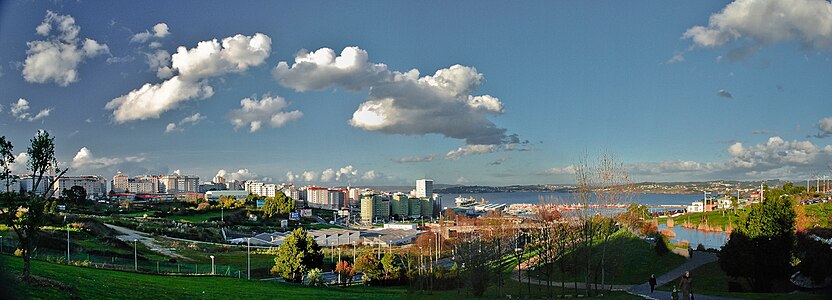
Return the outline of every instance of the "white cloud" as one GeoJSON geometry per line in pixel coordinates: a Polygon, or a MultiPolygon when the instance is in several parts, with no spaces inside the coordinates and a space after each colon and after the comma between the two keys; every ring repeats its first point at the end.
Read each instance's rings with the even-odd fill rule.
{"type": "Polygon", "coordinates": [[[420,156],[402,157],[394,160],[395,162],[400,163],[411,163],[428,162],[432,161],[435,159],[435,155],[430,155],[428,156],[420,156]]]}
{"type": "Polygon", "coordinates": [[[42,119],[49,116],[52,110],[51,108],[41,109],[37,114],[33,115],[29,112],[29,102],[23,98],[19,98],[17,102],[10,106],[10,112],[17,120],[22,121],[28,121],[30,122],[42,119]]]}
{"type": "Polygon", "coordinates": [[[332,169],[331,168],[324,170],[321,174],[320,182],[328,182],[334,179],[336,175],[336,172],[332,169]]]}
{"type": "Polygon", "coordinates": [[[278,128],[283,126],[289,122],[300,119],[304,114],[298,110],[290,111],[284,111],[288,104],[283,97],[266,95],[260,100],[249,98],[245,98],[240,101],[241,109],[232,110],[229,114],[229,119],[236,129],[248,126],[251,133],[255,132],[261,128],[263,124],[267,124],[273,128],[278,128]]]}
{"type": "Polygon", "coordinates": [[[671,64],[684,61],[685,60],[684,53],[682,52],[676,52],[672,57],[665,62],[667,64],[671,64]]]}
{"type": "Polygon", "coordinates": [[[157,50],[150,53],[145,53],[146,61],[148,67],[152,70],[156,70],[157,77],[161,79],[165,79],[170,78],[173,74],[173,70],[169,67],[171,56],[167,51],[163,50],[157,50]]]}
{"type": "Polygon", "coordinates": [[[253,180],[259,178],[258,175],[250,171],[246,168],[244,168],[237,171],[229,173],[223,169],[218,170],[216,175],[224,178],[227,180],[236,180],[240,181],[249,180],[253,180]]]}
{"type": "Polygon", "coordinates": [[[208,118],[198,113],[192,115],[184,118],[177,123],[170,123],[166,125],[165,133],[169,133],[177,131],[181,131],[185,130],[181,127],[184,125],[189,125],[193,126],[208,118]]]}
{"type": "Polygon", "coordinates": [[[346,180],[351,180],[357,176],[358,176],[358,171],[354,169],[353,165],[349,165],[339,169],[336,173],[336,181],[341,181],[342,177],[346,180]]]}
{"type": "Polygon", "coordinates": [[[390,74],[385,64],[376,64],[368,62],[368,55],[366,51],[357,47],[345,47],[338,56],[331,48],[322,48],[312,52],[302,50],[296,55],[295,60],[291,67],[285,62],[281,61],[273,70],[273,75],[280,84],[298,91],[319,90],[332,86],[343,87],[350,90],[359,90],[381,81],[387,80],[390,74]]]}
{"type": "Polygon", "coordinates": [[[733,49],[733,56],[739,58],[754,52],[758,47],[784,42],[796,42],[806,49],[829,50],[832,46],[832,5],[829,1],[821,0],[763,1],[747,0],[737,0],[727,5],[722,11],[711,15],[707,26],[695,26],[689,29],[684,33],[683,37],[691,39],[697,46],[710,48],[722,46],[733,41],[744,40],[750,43],[733,49]]]}
{"type": "Polygon", "coordinates": [[[300,180],[301,176],[299,175],[295,175],[292,171],[288,171],[286,174],[286,178],[288,182],[293,182],[296,180],[300,180]]]}
{"type": "Polygon", "coordinates": [[[569,166],[559,167],[554,167],[547,169],[543,171],[543,174],[550,175],[564,175],[575,174],[577,169],[576,166],[572,165],[567,165],[569,166]]]}
{"type": "Polygon", "coordinates": [[[82,147],[75,155],[70,165],[72,169],[89,170],[95,170],[109,167],[128,162],[143,162],[146,158],[138,156],[132,156],[124,158],[119,158],[97,157],[86,147],[82,147]]]}
{"type": "Polygon", "coordinates": [[[362,175],[362,179],[369,181],[375,180],[381,177],[382,175],[378,172],[374,170],[371,170],[366,172],[362,175]]]}
{"type": "Polygon", "coordinates": [[[15,161],[14,163],[10,165],[10,170],[14,172],[21,173],[27,170],[27,165],[29,157],[28,153],[26,152],[22,152],[15,156],[15,161]]]}
{"type": "Polygon", "coordinates": [[[74,18],[68,15],[60,15],[48,10],[44,21],[36,28],[36,32],[47,39],[43,40],[27,42],[27,56],[23,64],[22,75],[27,82],[42,83],[53,82],[61,86],[66,86],[79,80],[77,67],[87,59],[109,53],[109,47],[105,44],[100,44],[96,41],[88,38],[81,41],[79,39],[80,27],[75,24],[74,18]]]}
{"type": "Polygon", "coordinates": [[[827,137],[831,135],[832,135],[832,117],[828,117],[818,121],[817,125],[819,130],[820,130],[820,134],[818,134],[818,137],[827,137]]]}
{"type": "Polygon", "coordinates": [[[490,95],[471,95],[485,79],[475,68],[460,65],[438,70],[434,74],[421,77],[419,71],[414,69],[404,73],[390,71],[385,64],[369,62],[367,52],[357,47],[346,47],[338,56],[332,49],[322,48],[312,52],[300,51],[291,67],[285,62],[280,62],[273,71],[274,78],[282,85],[299,91],[318,90],[333,87],[340,87],[352,90],[370,89],[368,100],[360,105],[349,122],[352,126],[365,130],[394,134],[415,135],[438,134],[457,139],[464,139],[467,144],[501,144],[506,137],[506,129],[498,128],[487,116],[503,114],[504,110],[502,102],[497,98],[490,95]]]}
{"type": "Polygon", "coordinates": [[[166,125],[165,132],[165,133],[169,133],[177,131],[182,131],[182,129],[176,127],[178,126],[174,123],[169,123],[166,125]]]}
{"type": "Polygon", "coordinates": [[[131,41],[132,42],[144,43],[152,37],[159,38],[163,38],[170,34],[169,29],[167,23],[159,23],[154,25],[152,29],[153,30],[152,34],[150,31],[146,30],[144,32],[138,33],[132,36],[131,41]]]}
{"type": "Polygon", "coordinates": [[[483,154],[496,152],[500,147],[497,145],[465,145],[449,152],[446,154],[445,159],[458,159],[463,156],[466,156],[478,154],[483,154]]]}
{"type": "Polygon", "coordinates": [[[731,145],[728,150],[729,153],[732,157],[729,163],[734,166],[747,168],[779,166],[786,165],[807,165],[816,162],[822,153],[821,148],[809,141],[794,141],[788,142],[777,136],[771,137],[765,144],[760,144],[749,147],[744,147],[742,143],[736,143],[731,145]]]}
{"type": "Polygon", "coordinates": [[[177,74],[161,83],[155,84],[148,83],[139,88],[108,102],[105,108],[113,110],[114,120],[118,123],[157,118],[163,113],[176,108],[183,102],[195,99],[213,96],[213,88],[209,84],[207,79],[231,73],[238,73],[246,71],[250,67],[261,65],[269,55],[271,50],[271,39],[263,34],[257,32],[254,36],[237,35],[226,38],[220,42],[215,40],[199,42],[196,48],[179,47],[176,53],[171,56],[171,65],[162,68],[169,68],[171,73],[156,73],[161,77],[177,74]]]}
{"type": "Polygon", "coordinates": [[[506,137],[506,129],[499,128],[486,117],[503,113],[503,107],[499,99],[488,95],[474,96],[469,94],[479,86],[484,77],[473,68],[459,65],[454,65],[449,68],[439,70],[432,76],[419,77],[418,71],[414,70],[404,74],[397,74],[392,81],[374,85],[370,91],[369,100],[360,105],[349,122],[352,126],[370,131],[378,131],[390,134],[421,135],[434,133],[457,139],[464,139],[467,144],[501,144],[506,137]]]}
{"type": "Polygon", "coordinates": [[[318,178],[318,173],[313,171],[306,171],[304,172],[303,172],[302,176],[304,180],[304,181],[309,182],[316,180],[317,176],[318,178]]]}

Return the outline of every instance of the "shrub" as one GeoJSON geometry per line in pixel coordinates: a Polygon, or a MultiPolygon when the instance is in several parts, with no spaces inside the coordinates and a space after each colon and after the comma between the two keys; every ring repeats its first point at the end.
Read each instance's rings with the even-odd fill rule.
{"type": "Polygon", "coordinates": [[[18,249],[15,250],[14,255],[18,257],[24,256],[23,255],[23,250],[18,248],[18,249]]]}
{"type": "Polygon", "coordinates": [[[654,247],[656,253],[660,256],[662,256],[670,252],[670,250],[663,234],[657,234],[652,236],[656,239],[656,243],[654,247]]]}

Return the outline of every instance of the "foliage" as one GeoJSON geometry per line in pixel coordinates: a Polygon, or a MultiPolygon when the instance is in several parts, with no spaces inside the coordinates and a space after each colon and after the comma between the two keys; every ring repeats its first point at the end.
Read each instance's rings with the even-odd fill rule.
{"type": "Polygon", "coordinates": [[[10,141],[7,141],[5,136],[0,136],[0,181],[2,181],[5,187],[1,192],[10,192],[10,185],[14,182],[14,178],[11,174],[11,166],[14,162],[15,158],[13,151],[13,146],[10,141]]]}
{"type": "Polygon", "coordinates": [[[461,240],[457,245],[458,258],[462,265],[462,271],[461,278],[464,284],[471,292],[475,297],[480,297],[484,294],[493,273],[489,270],[489,263],[495,258],[489,244],[479,237],[473,236],[461,240]]]}
{"type": "Polygon", "coordinates": [[[308,285],[315,286],[322,286],[324,283],[323,278],[321,273],[321,269],[317,268],[312,268],[314,269],[309,270],[307,277],[308,281],[308,285]]]}
{"type": "MultiPolygon", "coordinates": [[[[54,190],[47,187],[45,194],[39,194],[32,192],[22,194],[13,192],[4,193],[0,194],[0,219],[7,226],[13,229],[20,245],[24,262],[22,276],[24,281],[30,281],[31,254],[35,249],[40,233],[40,227],[46,222],[49,212],[48,199],[52,197],[54,190]]],[[[38,191],[41,185],[49,187],[66,173],[68,169],[56,169],[57,162],[55,158],[54,139],[47,131],[39,130],[31,140],[27,152],[28,157],[27,166],[33,180],[31,191],[38,191]],[[54,179],[46,174],[51,171],[56,171],[54,179]]],[[[6,155],[12,155],[12,145],[3,138],[0,144],[3,163],[2,168],[2,174],[9,174],[10,170],[7,162],[11,159],[6,155]]]]}
{"type": "Polygon", "coordinates": [[[72,187],[69,189],[64,189],[61,194],[65,201],[69,203],[77,205],[82,205],[86,203],[87,193],[84,187],[78,186],[77,185],[72,187]]]}
{"type": "Polygon", "coordinates": [[[298,228],[285,238],[283,244],[280,245],[274,266],[270,273],[278,275],[291,282],[301,282],[304,274],[312,268],[318,268],[322,266],[323,262],[323,253],[313,237],[309,236],[304,228],[298,228]]]}
{"type": "Polygon", "coordinates": [[[784,191],[775,189],[766,192],[766,200],[761,203],[753,205],[748,214],[739,220],[729,240],[719,253],[719,265],[729,276],[746,278],[750,283],[753,290],[759,292],[769,291],[774,281],[787,279],[793,270],[791,265],[795,240],[795,213],[791,197],[786,195],[784,191]]]}
{"type": "Polygon", "coordinates": [[[381,263],[383,269],[384,275],[384,279],[389,280],[398,279],[401,272],[401,268],[398,264],[397,260],[398,260],[396,255],[391,253],[385,253],[382,258],[381,263]]]}
{"type": "Polygon", "coordinates": [[[819,283],[832,274],[832,248],[827,244],[814,238],[818,236],[807,233],[798,235],[797,242],[796,255],[800,260],[798,267],[799,271],[804,275],[809,276],[815,283],[819,283]]]}
{"type": "Polygon", "coordinates": [[[229,208],[231,209],[244,207],[246,201],[244,200],[237,200],[236,197],[232,196],[219,196],[221,197],[217,200],[219,201],[219,206],[223,208],[229,208]]]}
{"type": "Polygon", "coordinates": [[[662,256],[666,255],[666,254],[670,253],[670,250],[668,246],[666,238],[661,234],[655,234],[652,236],[655,240],[655,244],[654,248],[657,255],[662,256]]]}
{"type": "Polygon", "coordinates": [[[274,197],[266,198],[266,202],[262,208],[264,218],[269,218],[276,215],[281,214],[285,214],[293,211],[296,209],[296,205],[295,201],[288,197],[279,190],[274,197]]]}
{"type": "Polygon", "coordinates": [[[376,257],[373,253],[367,253],[357,258],[355,266],[356,271],[362,273],[371,281],[381,279],[384,272],[381,266],[381,263],[376,257]]]}
{"type": "Polygon", "coordinates": [[[348,261],[341,260],[336,264],[335,273],[340,275],[340,280],[347,283],[351,282],[353,277],[355,274],[355,269],[348,261]]]}

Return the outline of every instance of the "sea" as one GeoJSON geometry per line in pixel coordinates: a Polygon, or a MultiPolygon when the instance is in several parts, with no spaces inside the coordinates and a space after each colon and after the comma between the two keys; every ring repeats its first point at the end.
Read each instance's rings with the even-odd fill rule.
{"type": "MultiPolygon", "coordinates": [[[[478,193],[456,194],[442,194],[443,206],[453,206],[455,198],[460,197],[468,198],[473,197],[477,202],[484,198],[488,203],[509,205],[514,204],[530,204],[553,203],[576,203],[577,194],[573,193],[559,192],[499,192],[497,193],[478,193]]],[[[692,202],[702,200],[703,194],[631,194],[624,197],[624,202],[629,203],[637,203],[650,206],[665,205],[690,205],[692,202]]]]}

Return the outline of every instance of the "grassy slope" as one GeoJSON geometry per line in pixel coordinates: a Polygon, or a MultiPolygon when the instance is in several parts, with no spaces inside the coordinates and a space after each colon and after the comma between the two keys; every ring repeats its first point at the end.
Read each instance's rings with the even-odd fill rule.
{"type": "MultiPolygon", "coordinates": [[[[675,254],[669,253],[663,256],[658,256],[652,246],[636,237],[626,233],[619,233],[612,238],[607,246],[607,255],[606,259],[611,266],[615,266],[612,276],[607,278],[607,281],[613,284],[640,284],[646,282],[651,273],[658,275],[663,274],[684,263],[685,258],[675,254]]],[[[557,270],[553,278],[555,282],[564,280],[568,282],[577,281],[584,282],[584,276],[582,272],[576,277],[568,274],[565,276],[557,270]]],[[[593,261],[600,261],[601,253],[601,245],[596,245],[593,249],[593,261]]],[[[545,276],[537,272],[533,272],[539,278],[545,281],[545,276]]],[[[571,259],[567,256],[567,260],[571,259]]]]}
{"type": "MultiPolygon", "coordinates": [[[[690,213],[672,218],[675,226],[682,226],[686,221],[695,226],[698,226],[705,223],[707,219],[707,225],[711,227],[718,227],[724,230],[726,226],[747,212],[743,209],[738,209],[736,214],[734,214],[733,210],[719,211],[713,211],[698,213],[690,213]]],[[[664,225],[667,221],[667,218],[659,218],[658,222],[664,225]]]]}
{"type": "MultiPolygon", "coordinates": [[[[21,299],[68,299],[73,295],[86,299],[275,299],[398,299],[433,299],[468,298],[465,291],[419,292],[409,292],[403,287],[382,287],[317,288],[273,282],[253,281],[219,277],[195,277],[151,275],[76,267],[33,261],[33,275],[59,281],[70,288],[70,290],[29,286],[8,278],[3,278],[4,288],[9,288],[12,294],[21,299]]],[[[22,265],[22,259],[0,255],[0,268],[9,268],[16,274],[22,265]]],[[[507,288],[508,293],[526,293],[527,286],[516,283],[508,283],[507,288]]],[[[627,294],[619,292],[610,294],[604,299],[639,299],[627,294]]],[[[532,292],[539,296],[543,296],[541,289],[534,287],[532,292]]],[[[494,291],[489,290],[485,296],[490,298],[494,291]]]]}
{"type": "Polygon", "coordinates": [[[832,202],[824,203],[804,206],[804,208],[806,215],[811,221],[812,225],[816,225],[820,227],[827,228],[832,228],[832,202]]]}
{"type": "MultiPolygon", "coordinates": [[[[728,292],[728,284],[729,278],[720,268],[718,262],[712,262],[691,271],[691,277],[693,281],[694,292],[708,295],[712,295],[732,298],[753,299],[828,299],[829,295],[818,295],[803,293],[796,294],[778,293],[738,293],[728,292]]],[[[678,285],[679,279],[677,278],[666,285],[659,288],[660,290],[671,291],[674,286],[678,285]]]]}

